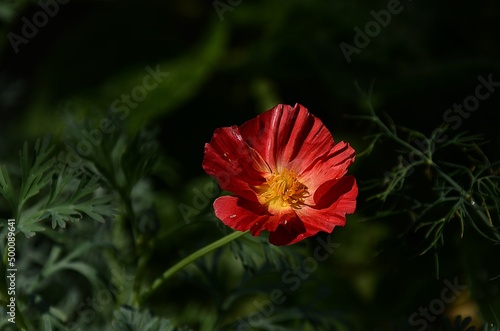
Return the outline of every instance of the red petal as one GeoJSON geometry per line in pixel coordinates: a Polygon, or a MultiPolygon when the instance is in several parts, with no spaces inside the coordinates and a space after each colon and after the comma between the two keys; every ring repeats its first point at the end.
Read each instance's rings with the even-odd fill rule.
{"type": "Polygon", "coordinates": [[[333,180],[336,181],[346,174],[348,167],[355,161],[355,150],[347,143],[343,142],[339,142],[329,151],[327,155],[317,160],[313,163],[299,175],[299,180],[307,186],[310,193],[316,195],[315,192],[319,186],[323,185],[325,182],[333,180]]]}
{"type": "Polygon", "coordinates": [[[250,187],[260,185],[264,182],[263,173],[269,170],[265,162],[258,153],[244,142],[237,128],[235,126],[216,129],[210,143],[205,145],[205,155],[202,165],[207,174],[211,175],[217,179],[221,188],[227,190],[251,200],[257,201],[255,193],[250,187]]]}
{"type": "Polygon", "coordinates": [[[310,114],[306,108],[299,104],[297,104],[293,107],[281,104],[246,122],[240,127],[240,131],[245,141],[257,151],[272,168],[272,170],[280,170],[282,166],[287,166],[293,161],[291,170],[300,172],[301,168],[305,168],[316,159],[324,155],[333,147],[334,143],[333,138],[328,130],[319,119],[310,114]]]}
{"type": "Polygon", "coordinates": [[[345,215],[353,213],[356,207],[356,199],[358,192],[358,188],[354,176],[345,176],[338,180],[334,180],[327,182],[315,192],[318,196],[314,198],[318,203],[314,206],[309,206],[296,210],[297,214],[304,223],[307,233],[316,233],[320,231],[331,232],[335,226],[343,226],[346,221],[345,215]]]}
{"type": "Polygon", "coordinates": [[[346,213],[354,213],[356,206],[356,199],[358,192],[357,184],[354,176],[346,176],[337,180],[333,180],[326,182],[317,189],[314,195],[314,200],[317,202],[314,208],[318,209],[331,208],[335,203],[335,208],[346,213]]]}
{"type": "Polygon", "coordinates": [[[279,246],[286,245],[290,245],[302,240],[310,236],[310,235],[306,233],[306,229],[303,222],[297,217],[295,217],[288,221],[286,225],[284,224],[280,224],[275,231],[270,234],[269,238],[269,242],[274,245],[279,246]]]}
{"type": "Polygon", "coordinates": [[[223,196],[216,199],[214,203],[214,210],[217,217],[223,221],[223,223],[236,230],[243,231],[250,230],[253,236],[259,235],[262,230],[266,230],[270,232],[275,231],[279,224],[285,221],[296,217],[295,213],[285,213],[277,215],[273,215],[268,212],[267,206],[261,205],[260,203],[248,200],[243,198],[231,196],[223,196]]]}

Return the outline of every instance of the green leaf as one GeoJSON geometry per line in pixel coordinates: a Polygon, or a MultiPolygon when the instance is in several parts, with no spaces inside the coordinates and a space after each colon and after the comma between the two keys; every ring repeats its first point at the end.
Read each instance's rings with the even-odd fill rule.
{"type": "Polygon", "coordinates": [[[83,243],[75,248],[63,258],[59,259],[61,252],[61,248],[57,246],[54,246],[49,257],[49,258],[45,264],[41,274],[43,278],[48,278],[54,275],[54,274],[63,270],[72,270],[77,272],[84,276],[95,288],[98,288],[101,282],[99,279],[97,271],[94,267],[84,262],[78,261],[76,260],[89,250],[107,246],[105,244],[95,243],[83,243]]]}
{"type": "Polygon", "coordinates": [[[50,144],[50,139],[46,137],[43,141],[37,140],[35,146],[35,154],[33,159],[29,155],[27,142],[24,143],[23,150],[20,154],[20,159],[22,178],[18,207],[16,217],[20,217],[21,212],[24,206],[29,199],[39,193],[43,188],[47,186],[55,170],[54,165],[55,160],[50,158],[54,148],[54,146],[50,144]]]}
{"type": "Polygon", "coordinates": [[[153,317],[148,311],[140,312],[127,307],[119,307],[121,308],[114,313],[114,319],[112,323],[113,330],[120,331],[128,330],[129,331],[174,331],[174,327],[170,321],[168,320],[157,317],[153,317]]]}
{"type": "Polygon", "coordinates": [[[73,171],[63,171],[57,177],[52,179],[51,190],[49,196],[43,208],[39,209],[21,222],[23,229],[28,227],[31,232],[41,231],[42,225],[35,226],[40,222],[46,219],[52,219],[52,228],[58,227],[65,228],[67,222],[75,222],[81,220],[84,214],[97,221],[101,222],[105,221],[104,217],[114,217],[115,211],[111,204],[113,199],[112,195],[98,197],[94,197],[95,193],[100,187],[99,182],[99,178],[95,176],[91,178],[86,177],[80,178],[75,178],[78,174],[73,171]]]}
{"type": "Polygon", "coordinates": [[[236,241],[232,241],[229,246],[234,256],[240,260],[246,270],[253,274],[258,270],[269,265],[278,270],[285,268],[289,268],[293,265],[298,264],[301,254],[297,251],[296,247],[284,246],[279,246],[269,245],[267,235],[263,234],[259,236],[246,236],[236,241]]]}
{"type": "Polygon", "coordinates": [[[12,182],[10,178],[10,176],[5,165],[0,165],[0,193],[7,201],[13,210],[15,210],[15,206],[17,205],[17,198],[15,194],[12,182]]]}

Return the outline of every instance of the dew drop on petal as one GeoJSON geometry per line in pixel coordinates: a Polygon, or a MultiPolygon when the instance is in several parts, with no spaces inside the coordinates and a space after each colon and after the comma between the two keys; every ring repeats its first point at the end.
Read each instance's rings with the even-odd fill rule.
{"type": "Polygon", "coordinates": [[[232,219],[236,217],[236,215],[234,214],[232,215],[228,216],[232,219]]]}

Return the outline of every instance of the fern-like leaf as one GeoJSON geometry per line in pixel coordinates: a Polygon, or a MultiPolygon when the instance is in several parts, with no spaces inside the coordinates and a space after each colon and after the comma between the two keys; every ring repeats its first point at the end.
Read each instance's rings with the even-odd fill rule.
{"type": "Polygon", "coordinates": [[[157,317],[153,317],[148,311],[142,312],[136,311],[129,307],[119,307],[121,308],[114,313],[114,319],[112,323],[113,330],[120,331],[172,331],[174,330],[172,323],[168,320],[157,317]]]}

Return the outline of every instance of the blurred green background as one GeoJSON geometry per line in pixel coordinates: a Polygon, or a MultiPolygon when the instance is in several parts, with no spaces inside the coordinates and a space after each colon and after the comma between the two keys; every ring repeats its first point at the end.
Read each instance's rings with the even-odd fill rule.
{"type": "MultiPolygon", "coordinates": [[[[365,106],[357,86],[366,91],[373,84],[372,104],[377,111],[387,113],[395,123],[428,133],[443,123],[444,112],[475,93],[479,75],[500,83],[500,3],[496,1],[400,1],[400,13],[391,15],[390,21],[347,61],[339,45],[343,42],[355,46],[356,27],[364,31],[366,24],[374,20],[373,11],[387,10],[389,1],[312,0],[222,1],[187,0],[179,1],[94,1],[72,0],[50,8],[55,14],[33,32],[24,26],[43,9],[37,1],[1,1],[0,6],[1,38],[0,47],[0,157],[4,160],[15,159],[22,142],[51,134],[63,141],[68,134],[68,118],[102,120],[116,106],[125,106],[122,95],[131,93],[153,69],[166,73],[136,106],[128,106],[124,122],[129,132],[146,131],[156,132],[165,169],[162,183],[155,185],[159,196],[168,197],[170,210],[159,212],[162,226],[183,222],[177,204],[192,201],[192,187],[202,188],[208,179],[201,167],[204,143],[208,142],[215,128],[240,124],[279,103],[303,104],[331,130],[336,140],[348,141],[359,153],[368,147],[371,126],[346,116],[363,114],[365,106]],[[23,31],[34,35],[27,38],[23,31]]],[[[380,178],[397,163],[397,151],[389,144],[359,158],[350,170],[357,178],[361,189],[357,214],[348,217],[346,228],[335,230],[332,239],[342,245],[293,296],[290,306],[311,306],[346,318],[361,329],[390,328],[391,323],[405,323],[410,315],[439,296],[445,278],[451,280],[458,276],[472,284],[458,301],[446,308],[447,313],[462,306],[478,320],[493,321],[500,298],[499,274],[498,248],[471,231],[460,241],[459,231],[451,230],[444,246],[439,252],[441,281],[435,278],[435,258],[432,252],[419,257],[417,247],[421,236],[401,235],[411,222],[410,214],[373,219],[373,215],[387,206],[365,201],[370,192],[363,186],[369,179],[380,178]]],[[[500,143],[499,124],[500,86],[456,129],[484,134],[485,148],[493,160],[498,160],[500,143]]],[[[175,254],[163,261],[159,252],[154,261],[160,271],[176,260],[175,254]]],[[[201,245],[213,239],[209,237],[185,240],[184,244],[201,245]]],[[[418,178],[413,178],[413,185],[419,185],[418,178]]]]}

